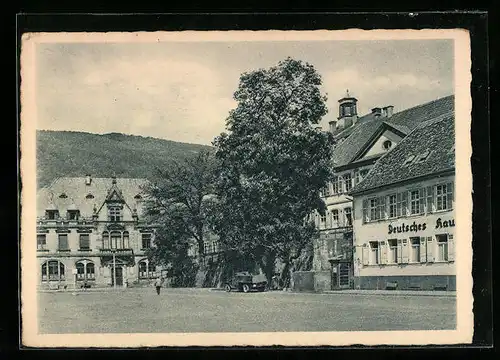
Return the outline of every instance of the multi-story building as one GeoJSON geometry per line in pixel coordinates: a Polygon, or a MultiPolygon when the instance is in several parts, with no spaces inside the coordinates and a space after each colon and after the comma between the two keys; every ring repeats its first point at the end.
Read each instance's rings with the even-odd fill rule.
{"type": "Polygon", "coordinates": [[[146,184],[145,179],[109,178],[93,178],[89,175],[85,177],[64,177],[56,179],[52,184],[39,190],[37,194],[37,255],[40,286],[53,288],[81,286],[85,283],[89,286],[124,286],[149,282],[160,274],[161,269],[147,260],[146,250],[153,245],[154,227],[147,223],[142,216],[143,204],[142,186],[146,184]]]}
{"type": "Polygon", "coordinates": [[[316,213],[316,224],[320,232],[319,240],[314,243],[314,257],[313,270],[318,274],[323,273],[321,284],[317,283],[317,290],[326,289],[346,288],[354,286],[353,239],[353,206],[352,197],[349,193],[354,187],[363,181],[377,161],[394,149],[414,128],[424,121],[434,118],[453,110],[454,102],[454,96],[449,96],[405,110],[394,113],[393,106],[376,107],[368,114],[358,118],[357,109],[357,99],[347,93],[345,97],[339,100],[339,115],[337,119],[329,122],[331,131],[334,135],[336,143],[333,153],[335,175],[333,179],[321,193],[327,207],[327,212],[323,217],[316,213]]]}
{"type": "Polygon", "coordinates": [[[384,289],[388,288],[429,290],[438,289],[456,290],[454,252],[455,203],[454,180],[455,161],[454,120],[453,111],[422,123],[412,131],[390,152],[379,160],[364,180],[349,193],[354,197],[355,270],[357,277],[357,286],[362,289],[384,289]]]}

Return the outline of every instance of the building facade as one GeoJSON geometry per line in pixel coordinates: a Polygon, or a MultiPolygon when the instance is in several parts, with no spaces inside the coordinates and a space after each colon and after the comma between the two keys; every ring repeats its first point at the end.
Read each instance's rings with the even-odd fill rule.
{"type": "Polygon", "coordinates": [[[150,262],[145,254],[154,243],[154,227],[143,219],[143,201],[142,188],[147,182],[143,179],[92,178],[90,175],[85,177],[64,177],[56,179],[52,184],[39,190],[37,194],[37,252],[39,284],[41,288],[80,288],[84,286],[97,287],[117,286],[122,287],[147,284],[161,274],[161,269],[150,262]]]}
{"type": "Polygon", "coordinates": [[[356,288],[365,289],[456,290],[455,269],[455,230],[454,151],[454,117],[451,113],[432,120],[424,122],[410,133],[394,150],[379,160],[362,183],[355,187],[350,194],[354,197],[354,228],[356,288]]]}
{"type": "Polygon", "coordinates": [[[355,247],[354,211],[353,198],[350,192],[364,180],[379,160],[395,149],[402,140],[416,127],[423,122],[447,113],[453,109],[454,96],[450,96],[395,113],[393,106],[376,107],[368,114],[358,118],[357,111],[357,99],[347,94],[339,102],[339,117],[329,122],[330,130],[334,135],[336,144],[333,150],[334,168],[334,178],[320,194],[327,207],[326,215],[315,214],[316,225],[320,232],[319,239],[314,242],[314,255],[313,270],[324,280],[316,284],[315,290],[351,288],[355,286],[355,261],[354,257],[355,247]]]}

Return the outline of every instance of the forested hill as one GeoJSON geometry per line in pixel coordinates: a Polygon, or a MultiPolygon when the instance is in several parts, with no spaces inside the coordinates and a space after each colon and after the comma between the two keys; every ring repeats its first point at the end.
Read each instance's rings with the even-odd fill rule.
{"type": "Polygon", "coordinates": [[[150,178],[156,167],[165,168],[174,160],[178,161],[195,154],[204,149],[208,150],[212,147],[202,145],[183,143],[148,137],[111,133],[102,135],[81,132],[37,130],[37,165],[38,187],[49,185],[55,178],[65,176],[84,176],[88,173],[96,177],[111,177],[114,173],[117,177],[150,178]]]}

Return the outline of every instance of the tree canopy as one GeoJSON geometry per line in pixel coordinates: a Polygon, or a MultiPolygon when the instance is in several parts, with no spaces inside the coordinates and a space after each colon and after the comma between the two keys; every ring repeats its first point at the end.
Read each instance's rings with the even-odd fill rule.
{"type": "Polygon", "coordinates": [[[326,97],[320,92],[321,78],[312,65],[289,58],[272,67],[242,74],[234,97],[238,106],[230,112],[226,122],[226,131],[214,140],[219,168],[216,189],[218,201],[215,215],[216,230],[224,247],[250,255],[265,268],[268,278],[273,270],[276,256],[287,263],[297,256],[315,233],[314,225],[306,220],[313,211],[325,212],[325,206],[318,194],[332,174],[332,135],[317,129],[317,125],[327,112],[326,97]]]}

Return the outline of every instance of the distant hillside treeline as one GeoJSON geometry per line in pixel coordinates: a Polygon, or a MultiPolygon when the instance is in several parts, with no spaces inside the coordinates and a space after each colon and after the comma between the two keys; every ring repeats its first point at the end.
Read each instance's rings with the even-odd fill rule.
{"type": "Polygon", "coordinates": [[[58,177],[65,176],[84,176],[88,173],[96,177],[110,177],[115,173],[117,177],[150,178],[153,174],[156,167],[165,168],[174,160],[179,161],[195,154],[203,149],[210,150],[210,146],[182,143],[160,139],[116,133],[111,133],[102,135],[80,132],[38,130],[37,135],[37,166],[38,186],[42,187],[49,184],[58,177]]]}

